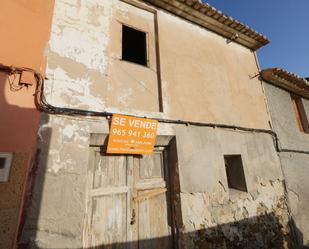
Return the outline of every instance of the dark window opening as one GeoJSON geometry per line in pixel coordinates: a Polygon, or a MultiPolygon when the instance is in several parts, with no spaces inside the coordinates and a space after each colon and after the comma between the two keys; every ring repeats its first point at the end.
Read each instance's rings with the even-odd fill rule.
{"type": "Polygon", "coordinates": [[[6,162],[6,158],[1,158],[0,156],[0,169],[4,169],[6,162]]]}
{"type": "Polygon", "coordinates": [[[309,133],[309,125],[305,110],[301,99],[300,97],[293,95],[291,95],[292,104],[293,108],[297,121],[300,131],[305,133],[309,133]]]}
{"type": "Polygon", "coordinates": [[[242,160],[241,155],[224,155],[226,174],[227,176],[228,186],[230,189],[234,189],[247,192],[247,187],[245,177],[242,160]]]}
{"type": "Polygon", "coordinates": [[[147,66],[147,50],[146,33],[141,31],[136,30],[132,28],[126,26],[122,26],[122,59],[128,61],[142,65],[147,66]]]}

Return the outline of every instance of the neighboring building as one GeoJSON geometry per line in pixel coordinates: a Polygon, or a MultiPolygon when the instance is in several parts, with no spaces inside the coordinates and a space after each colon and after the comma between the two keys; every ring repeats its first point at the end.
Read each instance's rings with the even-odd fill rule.
{"type": "Polygon", "coordinates": [[[31,206],[28,212],[20,245],[26,248],[91,248],[102,245],[106,248],[191,248],[288,248],[291,241],[289,225],[290,219],[286,203],[284,184],[279,158],[276,151],[264,94],[255,51],[269,42],[265,37],[214,9],[197,1],[171,0],[136,1],[132,0],[56,0],[49,43],[45,52],[47,64],[44,94],[46,99],[40,108],[51,114],[43,114],[38,135],[41,151],[31,206]],[[111,113],[120,113],[160,119],[155,153],[150,156],[106,155],[106,146],[111,113]]]}
{"type": "Polygon", "coordinates": [[[53,6],[53,1],[46,0],[42,1],[32,0],[27,1],[23,0],[5,0],[1,2],[0,15],[0,32],[1,36],[0,57],[0,199],[0,249],[6,249],[15,248],[19,230],[23,221],[23,209],[30,191],[25,190],[31,186],[26,184],[31,168],[35,166],[35,159],[37,152],[36,144],[40,115],[35,106],[34,97],[36,86],[33,74],[24,70],[20,70],[15,67],[25,67],[39,71],[44,67],[44,49],[50,33],[50,25],[53,6]]]}
{"type": "Polygon", "coordinates": [[[274,68],[263,70],[261,74],[265,82],[265,89],[269,105],[273,128],[278,136],[278,149],[287,188],[289,202],[292,215],[296,228],[299,244],[309,246],[309,183],[308,179],[309,171],[309,125],[308,121],[309,113],[309,82],[305,79],[303,79],[296,75],[281,69],[274,68]]]}

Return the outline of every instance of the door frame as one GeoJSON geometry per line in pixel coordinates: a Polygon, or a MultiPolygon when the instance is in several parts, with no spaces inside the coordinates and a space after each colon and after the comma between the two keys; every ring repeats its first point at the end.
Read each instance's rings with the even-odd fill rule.
{"type": "MultiPolygon", "coordinates": [[[[168,188],[167,195],[167,210],[169,217],[168,218],[171,223],[171,234],[173,245],[173,249],[180,249],[180,236],[179,232],[182,225],[182,221],[180,197],[180,190],[178,165],[176,144],[174,136],[157,136],[155,147],[163,147],[163,159],[164,171],[167,171],[167,176],[165,173],[164,176],[168,188]]],[[[83,248],[90,249],[90,244],[89,237],[91,217],[91,212],[89,209],[89,204],[91,196],[90,191],[89,183],[92,178],[91,174],[89,174],[89,169],[87,175],[85,191],[85,212],[83,232],[83,248]]],[[[108,139],[108,134],[100,134],[96,133],[94,134],[90,134],[90,141],[88,159],[88,163],[87,167],[93,163],[93,154],[99,150],[105,153],[106,151],[108,139]]],[[[129,155],[133,157],[135,155],[129,155]]]]}

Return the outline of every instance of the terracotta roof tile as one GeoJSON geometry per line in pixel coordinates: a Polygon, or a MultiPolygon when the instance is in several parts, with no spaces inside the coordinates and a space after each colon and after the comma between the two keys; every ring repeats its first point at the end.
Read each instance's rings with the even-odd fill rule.
{"type": "Polygon", "coordinates": [[[292,73],[280,68],[270,68],[261,71],[261,75],[262,77],[265,81],[280,87],[291,92],[299,95],[305,98],[309,99],[309,81],[299,76],[294,73],[292,73]]]}
{"type": "Polygon", "coordinates": [[[263,35],[252,29],[246,25],[241,23],[233,18],[228,16],[206,3],[204,3],[200,0],[143,0],[163,9],[167,10],[172,13],[206,28],[219,34],[228,39],[231,39],[237,37],[234,41],[247,47],[253,50],[256,50],[261,47],[269,43],[269,40],[263,35]]]}

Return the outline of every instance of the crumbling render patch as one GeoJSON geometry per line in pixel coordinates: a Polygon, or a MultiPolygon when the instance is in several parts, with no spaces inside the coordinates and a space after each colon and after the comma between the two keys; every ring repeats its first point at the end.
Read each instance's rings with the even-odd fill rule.
{"type": "Polygon", "coordinates": [[[224,196],[224,192],[215,194],[211,193],[181,193],[184,226],[182,229],[182,248],[207,249],[256,248],[292,248],[289,225],[289,216],[282,181],[269,181],[259,185],[256,198],[249,194],[240,193],[241,196],[233,196],[229,198],[218,198],[213,196],[224,196]]]}

